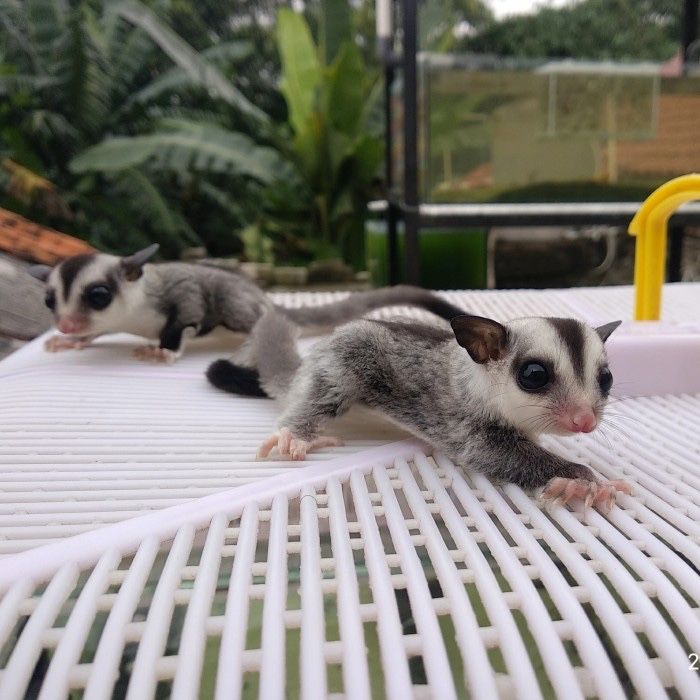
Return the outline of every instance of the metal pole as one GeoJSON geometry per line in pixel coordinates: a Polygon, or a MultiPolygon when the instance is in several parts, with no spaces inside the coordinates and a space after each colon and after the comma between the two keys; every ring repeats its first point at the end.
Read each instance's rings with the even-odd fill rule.
{"type": "Polygon", "coordinates": [[[419,218],[418,211],[418,160],[417,145],[418,135],[417,112],[417,0],[403,0],[403,49],[402,53],[403,71],[404,170],[404,199],[405,245],[405,271],[406,281],[411,284],[420,284],[419,218]]]}
{"type": "Polygon", "coordinates": [[[399,280],[399,270],[397,236],[397,223],[399,212],[395,202],[393,170],[394,166],[393,157],[393,116],[392,91],[395,75],[396,58],[393,48],[394,0],[377,0],[376,7],[376,27],[378,56],[384,68],[385,145],[385,182],[387,205],[386,219],[387,227],[388,280],[390,285],[396,285],[399,280]]]}
{"type": "Polygon", "coordinates": [[[392,89],[395,73],[393,65],[389,61],[385,67],[384,75],[385,85],[385,176],[387,199],[387,243],[388,265],[388,279],[390,286],[399,283],[399,268],[397,227],[398,211],[394,199],[393,166],[393,137],[392,124],[393,120],[392,97],[392,89]]]}
{"type": "Polygon", "coordinates": [[[682,31],[682,57],[684,62],[688,60],[688,50],[691,45],[697,38],[698,12],[698,0],[684,0],[684,7],[682,31]]]}

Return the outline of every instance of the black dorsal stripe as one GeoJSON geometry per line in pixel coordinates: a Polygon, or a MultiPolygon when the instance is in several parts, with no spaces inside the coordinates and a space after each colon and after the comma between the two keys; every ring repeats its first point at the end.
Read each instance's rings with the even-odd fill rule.
{"type": "Polygon", "coordinates": [[[584,356],[585,336],[581,322],[574,319],[562,318],[548,318],[549,323],[554,327],[568,353],[576,377],[583,383],[584,379],[584,356]]]}
{"type": "Polygon", "coordinates": [[[96,254],[92,253],[77,255],[67,259],[60,264],[59,271],[63,286],[64,296],[66,300],[69,298],[72,286],[78,274],[83,269],[95,259],[96,254]]]}

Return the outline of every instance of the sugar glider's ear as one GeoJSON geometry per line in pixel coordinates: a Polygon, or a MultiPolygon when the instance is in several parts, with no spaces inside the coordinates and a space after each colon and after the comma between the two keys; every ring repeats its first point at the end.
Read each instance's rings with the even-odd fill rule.
{"type": "Polygon", "coordinates": [[[33,265],[27,269],[28,274],[37,279],[43,282],[46,282],[52,270],[52,268],[46,265],[33,265]]]}
{"type": "Polygon", "coordinates": [[[484,364],[491,360],[501,359],[506,354],[507,338],[507,330],[503,325],[491,319],[470,315],[460,315],[451,320],[451,325],[458,343],[466,349],[472,359],[479,364],[484,364]]]}
{"type": "Polygon", "coordinates": [[[125,278],[131,282],[142,276],[142,266],[159,250],[159,244],[155,243],[129,256],[122,258],[121,265],[125,278]]]}
{"type": "Polygon", "coordinates": [[[595,328],[595,330],[603,342],[606,342],[609,336],[621,325],[622,321],[614,321],[601,326],[595,328]]]}

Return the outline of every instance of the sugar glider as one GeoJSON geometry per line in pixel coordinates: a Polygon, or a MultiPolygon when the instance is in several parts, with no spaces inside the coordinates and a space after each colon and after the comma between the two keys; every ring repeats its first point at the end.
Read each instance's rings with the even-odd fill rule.
{"type": "Polygon", "coordinates": [[[411,305],[421,307],[447,320],[463,311],[435,295],[421,288],[402,286],[353,294],[347,299],[321,306],[290,309],[275,306],[267,295],[244,273],[199,264],[173,263],[146,264],[159,248],[154,244],[128,257],[119,257],[99,253],[76,255],[53,267],[34,266],[29,273],[47,283],[45,303],[54,313],[58,330],[63,334],[47,339],[45,346],[48,351],[85,348],[98,336],[109,333],[124,332],[159,341],[157,345],[136,348],[135,356],[169,363],[182,354],[186,338],[205,335],[219,326],[238,332],[248,332],[266,310],[275,309],[299,325],[332,325],[360,316],[367,311],[388,305],[411,305]]]}
{"type": "Polygon", "coordinates": [[[543,498],[566,502],[578,500],[605,508],[613,505],[617,492],[631,493],[624,481],[602,481],[587,467],[551,453],[535,442],[540,433],[566,435],[592,432],[602,419],[613,381],[603,345],[620,321],[594,329],[575,319],[538,317],[518,319],[505,324],[469,314],[451,319],[452,330],[415,323],[392,321],[358,320],[336,329],[333,334],[317,342],[303,361],[296,352],[295,326],[274,311],[264,315],[249,337],[256,369],[220,360],[209,367],[208,378],[216,387],[236,393],[282,397],[284,404],[278,431],[263,443],[258,456],[267,457],[273,449],[294,459],[304,459],[308,450],[338,443],[337,439],[319,435],[326,424],[356,403],[376,409],[461,464],[525,488],[544,487],[543,498]]]}

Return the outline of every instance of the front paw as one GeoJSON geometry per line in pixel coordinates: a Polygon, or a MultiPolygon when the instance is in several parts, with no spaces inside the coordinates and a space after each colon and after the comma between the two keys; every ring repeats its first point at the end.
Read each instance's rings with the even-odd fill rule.
{"type": "Polygon", "coordinates": [[[83,339],[62,335],[54,335],[46,340],[44,344],[44,349],[48,352],[58,352],[73,349],[78,350],[82,350],[90,345],[90,339],[83,339]]]}
{"type": "Polygon", "coordinates": [[[319,437],[308,441],[297,437],[287,428],[283,427],[278,431],[264,441],[257,453],[257,458],[262,459],[267,458],[275,448],[280,457],[288,457],[296,461],[300,461],[306,459],[307,453],[315,449],[332,446],[339,446],[343,445],[343,441],[339,438],[327,436],[319,437]]]}
{"type": "Polygon", "coordinates": [[[140,360],[149,361],[158,363],[171,364],[179,357],[178,353],[167,349],[154,346],[143,346],[134,349],[133,354],[134,357],[140,360]]]}
{"type": "Polygon", "coordinates": [[[581,478],[575,479],[556,477],[549,481],[543,492],[541,497],[544,502],[564,505],[580,501],[584,502],[584,507],[598,507],[604,512],[609,512],[616,501],[617,491],[631,496],[632,488],[628,483],[622,480],[615,480],[603,482],[581,478]]]}

